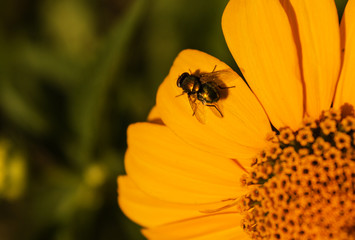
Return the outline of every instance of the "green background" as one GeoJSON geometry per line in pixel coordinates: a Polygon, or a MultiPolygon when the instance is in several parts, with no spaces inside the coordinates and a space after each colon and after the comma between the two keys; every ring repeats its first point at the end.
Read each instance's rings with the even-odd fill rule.
{"type": "MultiPolygon", "coordinates": [[[[126,146],[126,129],[130,123],[144,121],[150,109],[154,106],[156,90],[167,74],[174,59],[180,51],[187,48],[198,49],[217,57],[235,69],[237,68],[226,46],[221,28],[221,19],[227,0],[80,0],[3,0],[0,4],[0,157],[0,208],[0,238],[4,240],[21,239],[37,240],[106,239],[143,239],[139,232],[139,227],[130,221],[122,214],[117,205],[117,176],[124,173],[123,159],[126,146]]],[[[341,14],[346,1],[342,0],[336,2],[341,14]]]]}

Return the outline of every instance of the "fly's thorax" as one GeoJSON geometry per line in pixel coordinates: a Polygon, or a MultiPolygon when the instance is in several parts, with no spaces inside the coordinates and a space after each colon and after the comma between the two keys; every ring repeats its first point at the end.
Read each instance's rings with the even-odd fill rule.
{"type": "Polygon", "coordinates": [[[215,83],[211,82],[207,82],[207,83],[202,84],[198,93],[198,99],[203,102],[206,103],[213,103],[217,102],[220,98],[220,96],[217,87],[218,87],[215,83]]]}
{"type": "Polygon", "coordinates": [[[180,80],[180,86],[183,90],[184,92],[189,93],[194,93],[198,92],[201,86],[201,84],[200,80],[197,76],[191,75],[187,75],[187,76],[180,80]]]}

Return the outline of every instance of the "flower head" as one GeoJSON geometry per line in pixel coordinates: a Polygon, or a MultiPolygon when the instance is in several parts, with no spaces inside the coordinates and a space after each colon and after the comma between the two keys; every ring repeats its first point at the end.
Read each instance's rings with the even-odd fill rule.
{"type": "Polygon", "coordinates": [[[334,0],[252,0],[231,0],[224,11],[222,25],[226,41],[248,84],[224,63],[209,55],[195,50],[185,50],[178,55],[168,75],[158,90],[156,105],[146,123],[132,124],[128,130],[128,147],[125,158],[126,176],[119,176],[119,204],[127,216],[144,227],[143,234],[150,239],[345,239],[355,239],[355,118],[353,108],[355,104],[355,70],[351,67],[355,62],[355,33],[355,0],[348,1],[340,28],[334,0]],[[184,72],[190,77],[186,88],[177,87],[177,81],[184,72]]]}

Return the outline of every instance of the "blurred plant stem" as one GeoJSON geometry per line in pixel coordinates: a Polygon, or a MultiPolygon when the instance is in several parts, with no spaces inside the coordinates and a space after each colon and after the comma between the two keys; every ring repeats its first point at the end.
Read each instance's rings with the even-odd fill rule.
{"type": "MultiPolygon", "coordinates": [[[[126,47],[131,38],[142,15],[146,2],[145,0],[135,0],[126,15],[119,19],[112,29],[109,35],[104,43],[93,64],[87,68],[83,78],[71,93],[72,103],[70,112],[73,124],[73,128],[77,132],[79,144],[75,144],[76,148],[72,150],[76,159],[80,165],[92,158],[92,152],[93,146],[98,140],[97,135],[101,128],[100,121],[103,113],[104,105],[107,104],[107,93],[112,85],[113,79],[128,54],[126,47]]],[[[120,78],[115,80],[120,82],[120,78]]]]}

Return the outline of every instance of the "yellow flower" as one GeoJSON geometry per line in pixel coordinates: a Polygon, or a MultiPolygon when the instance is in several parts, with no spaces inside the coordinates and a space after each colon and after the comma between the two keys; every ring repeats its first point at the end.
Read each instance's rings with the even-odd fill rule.
{"type": "Polygon", "coordinates": [[[355,165],[354,152],[355,132],[353,128],[355,97],[355,18],[355,0],[350,0],[346,7],[340,28],[334,0],[231,0],[224,11],[222,25],[226,41],[249,86],[228,66],[214,57],[196,50],[185,50],[178,55],[168,75],[158,90],[156,104],[146,122],[131,125],[128,130],[128,147],[125,158],[126,175],[118,178],[119,205],[127,216],[144,227],[143,234],[149,239],[195,239],[355,239],[355,165]],[[219,117],[212,106],[204,106],[205,116],[202,124],[186,94],[176,97],[181,94],[181,88],[177,87],[177,78],[185,72],[201,77],[208,72],[222,73],[219,80],[232,89],[219,89],[226,92],[218,101],[219,117]]]}

